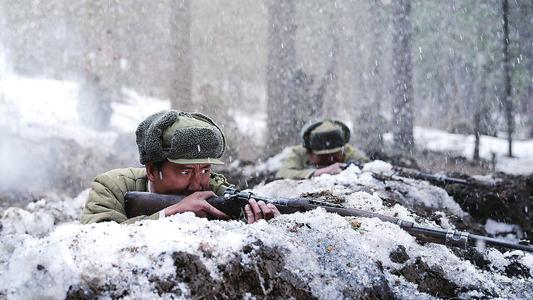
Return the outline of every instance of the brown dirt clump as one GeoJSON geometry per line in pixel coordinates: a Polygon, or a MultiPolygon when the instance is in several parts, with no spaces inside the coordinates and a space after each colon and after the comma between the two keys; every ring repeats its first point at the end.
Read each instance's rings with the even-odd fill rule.
{"type": "Polygon", "coordinates": [[[455,201],[477,221],[484,224],[488,218],[501,222],[520,225],[524,232],[524,238],[531,239],[533,236],[533,175],[526,176],[508,175],[499,172],[498,179],[495,184],[490,184],[474,181],[468,185],[460,185],[454,184],[442,186],[455,200],[455,201]]]}
{"type": "Polygon", "coordinates": [[[396,272],[397,275],[402,276],[408,281],[418,285],[417,289],[421,292],[427,293],[436,297],[443,298],[448,298],[457,297],[459,292],[458,286],[454,283],[445,278],[443,269],[438,266],[429,267],[420,257],[417,257],[415,262],[406,266],[396,272]]]}
{"type": "MultiPolygon", "coordinates": [[[[184,252],[175,252],[171,254],[176,272],[173,278],[163,278],[147,275],[159,295],[168,294],[173,294],[177,296],[184,296],[179,286],[180,282],[187,284],[192,299],[241,299],[247,294],[258,299],[315,299],[306,283],[293,274],[285,268],[285,257],[282,249],[268,247],[264,245],[259,240],[244,247],[242,251],[243,255],[234,257],[231,261],[218,267],[222,275],[221,281],[212,278],[208,270],[201,260],[199,256],[184,252]],[[251,263],[245,263],[242,259],[246,256],[251,263]]],[[[65,299],[92,299],[108,295],[112,298],[120,298],[130,294],[126,288],[120,288],[115,285],[107,283],[95,286],[90,284],[71,286],[65,299]]],[[[131,270],[137,274],[145,271],[131,270]]]]}

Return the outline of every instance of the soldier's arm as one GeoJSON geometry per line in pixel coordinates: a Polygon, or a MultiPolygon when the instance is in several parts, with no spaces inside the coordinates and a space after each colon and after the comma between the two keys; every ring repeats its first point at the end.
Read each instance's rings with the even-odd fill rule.
{"type": "Polygon", "coordinates": [[[366,163],[370,161],[368,157],[367,157],[360,151],[354,147],[350,147],[347,149],[345,161],[347,162],[350,161],[358,161],[364,163],[366,163]]]}
{"type": "Polygon", "coordinates": [[[289,155],[284,161],[280,169],[276,174],[276,178],[289,179],[308,179],[312,177],[314,172],[317,169],[307,167],[302,164],[301,160],[295,152],[291,151],[289,155]]]}
{"type": "Polygon", "coordinates": [[[159,213],[156,213],[150,216],[141,216],[128,219],[125,212],[124,203],[124,198],[123,193],[120,189],[106,186],[105,182],[99,181],[97,177],[92,183],[90,192],[82,213],[80,221],[83,224],[95,223],[99,222],[112,221],[119,223],[131,224],[144,219],[159,219],[159,213]]]}

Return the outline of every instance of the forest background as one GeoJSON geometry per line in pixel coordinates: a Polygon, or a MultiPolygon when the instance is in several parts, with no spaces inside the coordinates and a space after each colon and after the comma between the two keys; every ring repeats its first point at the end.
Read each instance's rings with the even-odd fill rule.
{"type": "MultiPolygon", "coordinates": [[[[118,104],[126,102],[128,89],[147,97],[170,101],[170,107],[187,111],[196,110],[211,116],[225,128],[229,147],[225,159],[230,162],[236,159],[256,162],[278,153],[286,146],[300,143],[299,130],[309,119],[338,118],[348,123],[352,129],[352,142],[373,157],[382,152],[415,154],[417,142],[412,135],[414,126],[437,128],[453,133],[496,136],[517,140],[531,138],[533,123],[533,2],[526,0],[423,1],[419,0],[383,1],[251,1],[166,0],[150,2],[133,0],[79,1],[0,1],[0,40],[2,60],[9,63],[10,72],[27,77],[76,82],[79,88],[76,105],[80,122],[85,126],[101,131],[113,131],[112,116],[118,104]],[[392,143],[383,143],[387,132],[393,133],[392,143]]],[[[120,148],[135,151],[134,136],[130,132],[120,148]]],[[[469,159],[479,160],[479,142],[469,159]]]]}

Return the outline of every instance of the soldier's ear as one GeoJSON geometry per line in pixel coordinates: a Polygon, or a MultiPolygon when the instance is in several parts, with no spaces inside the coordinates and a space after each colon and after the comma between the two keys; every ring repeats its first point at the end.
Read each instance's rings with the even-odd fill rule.
{"type": "Polygon", "coordinates": [[[152,182],[154,182],[159,174],[159,170],[157,170],[152,162],[148,162],[145,166],[148,180],[152,182]]]}

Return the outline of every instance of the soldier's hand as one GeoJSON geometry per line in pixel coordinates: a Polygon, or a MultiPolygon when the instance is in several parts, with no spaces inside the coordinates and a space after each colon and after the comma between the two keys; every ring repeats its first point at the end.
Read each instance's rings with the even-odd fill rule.
{"type": "Polygon", "coordinates": [[[257,201],[254,199],[250,199],[248,204],[245,207],[245,212],[247,219],[248,224],[251,224],[258,221],[258,220],[263,219],[268,220],[280,215],[281,214],[275,205],[271,204],[267,204],[263,201],[257,201]]]}
{"type": "Polygon", "coordinates": [[[166,208],[165,209],[165,215],[168,216],[173,215],[178,213],[189,212],[193,212],[198,217],[213,217],[217,219],[230,219],[230,217],[216,208],[209,204],[206,200],[213,197],[216,197],[216,194],[211,191],[202,191],[200,192],[195,192],[188,196],[184,198],[181,201],[166,208]]]}
{"type": "Polygon", "coordinates": [[[318,169],[313,173],[313,176],[319,176],[323,174],[330,174],[332,175],[337,174],[343,171],[346,165],[347,164],[336,162],[338,163],[335,163],[326,167],[318,169]]]}

